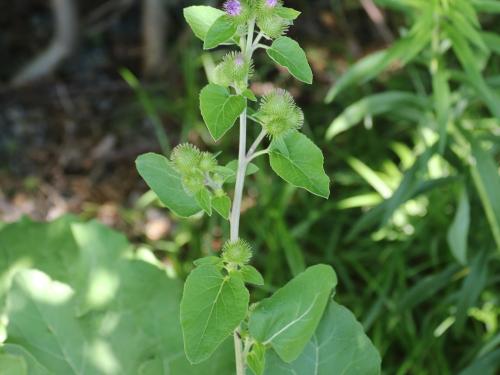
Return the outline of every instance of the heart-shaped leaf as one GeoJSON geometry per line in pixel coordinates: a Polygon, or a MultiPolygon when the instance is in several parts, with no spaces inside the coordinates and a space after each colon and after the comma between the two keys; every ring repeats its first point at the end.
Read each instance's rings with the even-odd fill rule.
{"type": "Polygon", "coordinates": [[[244,285],[242,278],[235,275],[223,275],[217,266],[208,264],[199,267],[190,273],[184,287],[184,292],[181,303],[181,323],[183,331],[184,343],[186,355],[191,363],[199,363],[209,358],[217,348],[237,327],[245,317],[248,308],[249,294],[244,285]]]}
{"type": "Polygon", "coordinates": [[[212,137],[217,141],[233,126],[236,120],[246,107],[246,101],[244,97],[239,95],[230,95],[229,91],[224,87],[213,84],[209,84],[200,92],[200,109],[204,120],[212,137]]]}

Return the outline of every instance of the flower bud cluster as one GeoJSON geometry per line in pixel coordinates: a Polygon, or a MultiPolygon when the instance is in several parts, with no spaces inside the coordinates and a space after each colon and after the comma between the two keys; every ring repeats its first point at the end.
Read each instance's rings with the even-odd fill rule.
{"type": "Polygon", "coordinates": [[[224,245],[222,251],[222,257],[224,261],[231,264],[235,264],[239,266],[242,266],[249,263],[251,259],[252,255],[252,250],[251,246],[247,241],[240,239],[232,242],[228,240],[224,245]]]}
{"type": "Polygon", "coordinates": [[[171,159],[176,170],[180,173],[184,189],[189,195],[194,195],[204,189],[207,185],[215,190],[217,194],[221,190],[222,182],[221,178],[215,172],[218,165],[214,155],[208,152],[201,152],[198,148],[193,145],[188,143],[184,143],[177,146],[173,151],[171,155],[171,159]]]}
{"type": "Polygon", "coordinates": [[[270,93],[262,97],[259,111],[256,116],[258,118],[267,134],[273,138],[282,137],[291,131],[300,129],[302,127],[304,120],[304,116],[302,111],[295,103],[294,99],[288,91],[281,89],[275,89],[270,93]]]}
{"type": "Polygon", "coordinates": [[[286,33],[291,23],[290,21],[279,16],[278,11],[283,5],[282,0],[228,0],[224,3],[223,8],[228,16],[230,17],[237,26],[243,26],[250,18],[255,18],[259,29],[269,38],[274,39],[286,33]]]}
{"type": "Polygon", "coordinates": [[[223,58],[221,63],[215,68],[214,75],[214,83],[225,87],[232,86],[239,90],[245,89],[247,80],[249,78],[253,75],[253,65],[252,61],[247,59],[241,52],[230,52],[223,58]]]}
{"type": "Polygon", "coordinates": [[[249,20],[250,20],[254,12],[253,10],[252,3],[248,1],[244,0],[228,0],[224,3],[223,8],[226,13],[237,26],[241,26],[245,24],[249,20]]]}

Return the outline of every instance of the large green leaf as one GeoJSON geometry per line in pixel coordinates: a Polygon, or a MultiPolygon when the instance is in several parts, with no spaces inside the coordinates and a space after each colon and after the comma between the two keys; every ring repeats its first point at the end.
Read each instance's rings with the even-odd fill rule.
{"type": "Polygon", "coordinates": [[[120,283],[120,279],[117,266],[119,265],[118,259],[122,257],[130,246],[125,236],[106,227],[96,221],[92,221],[88,223],[78,223],[72,224],[72,233],[79,248],[80,258],[78,270],[74,277],[72,284],[79,294],[75,298],[78,302],[78,312],[83,313],[92,308],[98,308],[106,304],[114,298],[120,283]]]}
{"type": "Polygon", "coordinates": [[[200,94],[200,109],[204,120],[212,137],[217,141],[233,126],[236,120],[246,107],[246,100],[243,96],[237,95],[231,95],[227,89],[221,86],[214,84],[209,84],[203,88],[200,94]]]}
{"type": "Polygon", "coordinates": [[[245,317],[248,308],[249,294],[241,278],[235,275],[224,276],[221,272],[219,267],[207,264],[196,268],[187,278],[181,303],[181,320],[186,354],[191,363],[199,363],[210,357],[217,348],[238,326],[245,317]]]}
{"type": "Polygon", "coordinates": [[[309,139],[304,134],[297,132],[293,132],[281,139],[276,139],[272,142],[269,156],[272,169],[282,178],[286,181],[295,186],[303,188],[314,194],[325,198],[329,197],[330,191],[329,186],[330,182],[329,178],[324,171],[324,158],[320,149],[309,139]]]}
{"type": "Polygon", "coordinates": [[[313,82],[313,75],[305,53],[296,41],[290,38],[284,36],[275,40],[269,49],[267,49],[267,53],[271,59],[280,65],[288,69],[288,70],[294,77],[303,82],[310,84],[313,82]]]}
{"type": "Polygon", "coordinates": [[[147,153],[138,157],[136,161],[136,166],[139,173],[146,182],[149,187],[155,192],[162,203],[176,214],[182,217],[189,217],[201,211],[201,207],[197,203],[195,198],[187,194],[182,184],[181,177],[179,173],[174,169],[170,161],[165,157],[161,155],[153,153],[147,153]]]}
{"type": "Polygon", "coordinates": [[[346,375],[375,375],[380,374],[381,359],[377,351],[369,339],[365,334],[361,325],[349,310],[333,301],[331,301],[324,314],[313,336],[300,356],[293,363],[286,363],[280,360],[278,356],[270,351],[267,356],[265,374],[270,375],[314,374],[319,375],[341,374],[346,375]]]}
{"type": "MultiPolygon", "coordinates": [[[[215,355],[218,361],[207,366],[199,367],[190,365],[184,353],[179,313],[179,305],[182,288],[182,283],[168,279],[165,270],[143,261],[131,259],[132,255],[124,250],[130,246],[121,235],[95,222],[88,224],[73,224],[67,219],[65,226],[58,229],[62,239],[74,233],[76,239],[71,242],[82,247],[71,250],[76,253],[75,266],[67,277],[69,285],[54,281],[40,271],[30,270],[18,271],[7,297],[8,339],[3,348],[7,353],[21,357],[27,362],[29,374],[76,374],[91,373],[108,375],[136,375],[153,363],[161,365],[161,373],[198,374],[231,374],[234,368],[233,354],[230,343],[222,346],[215,355]],[[85,315],[81,316],[80,301],[86,301],[93,284],[107,297],[99,300],[99,304],[86,304],[85,315]],[[111,283],[113,298],[108,297],[109,280],[117,280],[111,283]]],[[[52,224],[30,223],[39,230],[39,237],[44,239],[43,228],[49,234],[54,234],[52,224]]],[[[20,247],[31,243],[30,238],[17,235],[16,239],[20,247]]],[[[56,236],[51,239],[55,243],[65,243],[56,236]]],[[[36,254],[37,248],[30,250],[36,254]]]]}
{"type": "Polygon", "coordinates": [[[9,354],[0,354],[0,375],[27,375],[28,370],[27,365],[25,361],[22,357],[16,356],[9,354]]]}
{"type": "Polygon", "coordinates": [[[207,32],[204,43],[204,49],[211,49],[216,47],[232,38],[235,34],[237,30],[237,27],[228,15],[222,15],[214,22],[207,32]]]}
{"type": "Polygon", "coordinates": [[[27,270],[17,273],[7,299],[7,309],[9,321],[8,328],[8,336],[10,341],[22,346],[36,357],[46,367],[56,374],[81,374],[86,366],[85,354],[84,350],[89,344],[81,327],[74,316],[75,309],[72,303],[73,291],[69,286],[52,280],[42,272],[33,270],[27,270]]]}
{"type": "Polygon", "coordinates": [[[22,358],[26,364],[27,368],[27,375],[52,375],[50,371],[39,363],[36,358],[32,355],[25,349],[21,346],[13,344],[3,344],[2,348],[4,352],[18,357],[22,358]]]}
{"type": "Polygon", "coordinates": [[[208,31],[218,18],[224,14],[224,11],[208,6],[191,6],[184,9],[184,16],[186,21],[190,26],[196,36],[203,41],[204,41],[208,31]]]}
{"type": "Polygon", "coordinates": [[[38,223],[26,218],[16,223],[8,224],[0,230],[0,311],[11,280],[17,270],[34,267],[47,273],[53,278],[60,281],[68,282],[76,272],[77,266],[78,249],[71,232],[70,224],[78,221],[75,217],[68,215],[49,223],[38,223]]]}
{"type": "Polygon", "coordinates": [[[311,267],[293,279],[270,297],[260,302],[250,316],[249,327],[251,335],[261,343],[272,347],[283,361],[288,362],[294,361],[301,353],[314,333],[332,293],[332,289],[336,286],[337,280],[335,273],[331,267],[326,265],[317,265],[311,267]]]}

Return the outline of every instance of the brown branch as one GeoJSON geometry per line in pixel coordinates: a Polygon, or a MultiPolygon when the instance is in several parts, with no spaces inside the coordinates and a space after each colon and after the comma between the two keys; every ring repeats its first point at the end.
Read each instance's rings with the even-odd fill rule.
{"type": "Polygon", "coordinates": [[[143,56],[144,70],[146,74],[153,75],[161,74],[165,69],[166,40],[167,26],[167,14],[163,0],[143,0],[142,22],[143,36],[143,56]]]}
{"type": "Polygon", "coordinates": [[[53,72],[65,58],[67,58],[75,49],[78,37],[78,18],[75,0],[51,0],[51,6],[54,18],[55,26],[55,34],[48,48],[40,54],[29,64],[18,72],[12,81],[12,85],[17,86],[25,85],[41,78],[53,72]]]}
{"type": "Polygon", "coordinates": [[[374,4],[373,0],[361,0],[361,4],[365,11],[368,15],[371,20],[386,43],[390,43],[394,40],[394,36],[390,30],[387,26],[384,15],[378,7],[374,4]]]}

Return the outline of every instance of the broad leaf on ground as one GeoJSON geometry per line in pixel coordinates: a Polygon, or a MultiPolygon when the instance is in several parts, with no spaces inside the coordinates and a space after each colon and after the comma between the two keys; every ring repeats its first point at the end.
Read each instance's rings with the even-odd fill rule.
{"type": "MultiPolygon", "coordinates": [[[[234,355],[230,344],[221,346],[215,354],[217,361],[201,368],[190,365],[184,353],[179,314],[179,305],[182,288],[181,283],[169,279],[164,269],[140,260],[131,259],[129,253],[123,250],[130,246],[121,235],[95,222],[88,224],[73,224],[69,217],[58,220],[58,225],[25,221],[24,226],[15,227],[27,233],[37,234],[42,249],[46,249],[42,239],[46,238],[47,244],[72,244],[63,246],[61,250],[72,251],[75,268],[68,268],[63,275],[69,285],[51,280],[48,275],[36,270],[25,270],[16,272],[12,286],[7,295],[7,342],[2,346],[3,352],[23,358],[28,367],[28,374],[46,375],[51,374],[93,373],[107,375],[137,375],[143,367],[150,368],[145,362],[156,361],[161,365],[162,373],[230,375],[234,368],[234,355]],[[93,304],[87,306],[85,316],[77,315],[79,301],[84,300],[90,287],[80,284],[87,279],[90,285],[106,286],[107,278],[101,278],[102,272],[92,272],[101,261],[104,265],[106,272],[119,282],[113,285],[113,298],[103,298],[95,309],[93,304]],[[36,229],[30,230],[28,223],[36,229]]],[[[32,238],[20,234],[11,232],[20,248],[32,244],[32,238]]],[[[43,257],[37,254],[38,249],[35,245],[30,251],[33,255],[43,257]]],[[[48,273],[59,274],[50,267],[45,267],[48,273]]]]}
{"type": "Polygon", "coordinates": [[[16,356],[9,354],[0,354],[0,375],[27,375],[28,370],[27,365],[25,361],[22,357],[16,356]]]}

